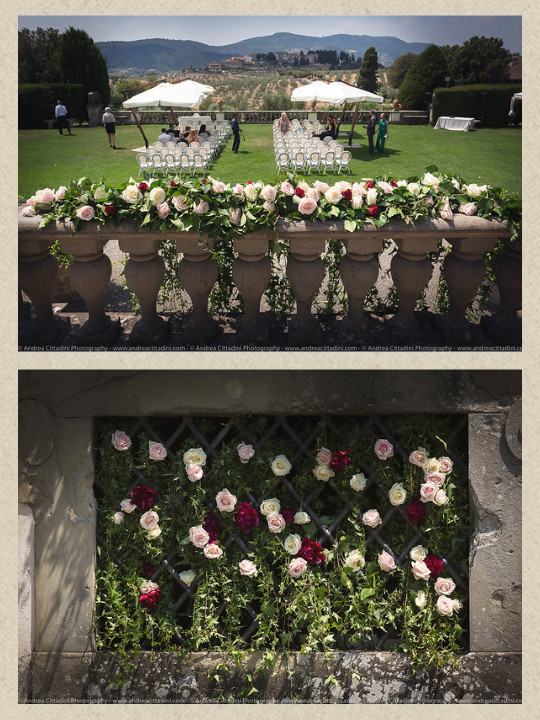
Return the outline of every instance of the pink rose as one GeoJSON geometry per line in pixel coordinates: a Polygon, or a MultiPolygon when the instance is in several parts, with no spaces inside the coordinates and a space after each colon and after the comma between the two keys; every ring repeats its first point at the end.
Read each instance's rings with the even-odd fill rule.
{"type": "Polygon", "coordinates": [[[115,524],[120,524],[124,522],[125,517],[123,512],[116,512],[113,517],[113,520],[115,524]]]}
{"type": "Polygon", "coordinates": [[[294,578],[297,578],[304,573],[307,568],[308,562],[303,558],[299,557],[295,557],[290,561],[289,566],[289,575],[294,578]]]}
{"type": "Polygon", "coordinates": [[[446,457],[439,457],[438,460],[441,473],[448,474],[452,472],[453,466],[453,462],[450,458],[446,457]]]}
{"type": "Polygon", "coordinates": [[[237,499],[233,494],[231,494],[227,488],[225,488],[217,494],[215,498],[218,510],[221,512],[233,512],[236,505],[237,499]]]}
{"type": "Polygon", "coordinates": [[[271,185],[265,185],[261,190],[260,195],[263,200],[270,202],[274,202],[276,197],[276,189],[271,185]]]}
{"type": "Polygon", "coordinates": [[[151,510],[146,512],[141,516],[140,521],[141,526],[146,530],[150,530],[154,528],[158,524],[159,520],[158,514],[155,511],[151,510]]]}
{"type": "Polygon", "coordinates": [[[37,191],[35,195],[38,204],[50,204],[54,201],[55,197],[55,191],[49,188],[45,188],[37,191]]]}
{"type": "Polygon", "coordinates": [[[30,205],[26,205],[23,209],[21,213],[23,217],[32,217],[36,215],[36,211],[34,207],[30,205]]]}
{"type": "Polygon", "coordinates": [[[243,185],[239,183],[234,186],[233,190],[233,194],[238,197],[242,199],[244,192],[243,185]]]}
{"type": "Polygon", "coordinates": [[[210,207],[208,203],[204,201],[201,200],[198,205],[194,206],[194,210],[197,214],[201,215],[206,213],[209,211],[210,207]]]}
{"type": "Polygon", "coordinates": [[[449,221],[453,221],[453,214],[448,197],[444,197],[444,202],[440,211],[440,215],[442,219],[449,221]]]}
{"type": "Polygon", "coordinates": [[[378,187],[382,189],[384,193],[388,194],[392,194],[393,192],[393,187],[388,183],[384,181],[379,181],[381,182],[377,182],[378,187]]]}
{"type": "Polygon", "coordinates": [[[351,204],[354,209],[356,209],[360,208],[363,204],[364,200],[363,201],[363,196],[358,193],[353,193],[351,204]]]}
{"type": "Polygon", "coordinates": [[[352,188],[353,195],[357,195],[364,196],[367,194],[367,190],[363,183],[353,183],[352,188]]]}
{"type": "Polygon", "coordinates": [[[280,533],[286,526],[286,522],[284,517],[280,513],[276,512],[268,515],[267,518],[268,529],[275,534],[280,533]]]}
{"type": "Polygon", "coordinates": [[[255,564],[250,560],[244,558],[239,564],[240,573],[245,576],[249,577],[253,577],[257,575],[257,568],[255,564]]]}
{"type": "Polygon", "coordinates": [[[158,461],[164,460],[167,456],[167,451],[165,447],[160,443],[149,441],[149,456],[151,460],[158,461]]]}
{"type": "Polygon", "coordinates": [[[125,451],[129,449],[132,444],[131,440],[124,431],[117,430],[112,436],[112,443],[115,448],[120,451],[125,451]]]}
{"type": "Polygon", "coordinates": [[[141,585],[138,591],[142,594],[147,594],[153,591],[158,589],[159,585],[152,581],[148,581],[141,585]]]}
{"type": "Polygon", "coordinates": [[[212,186],[212,192],[216,194],[223,193],[226,189],[226,184],[221,181],[213,181],[212,186]]]}
{"type": "Polygon", "coordinates": [[[203,469],[199,464],[195,463],[188,463],[186,466],[186,472],[188,479],[192,482],[196,482],[202,479],[203,475],[203,469]]]}
{"type": "Polygon", "coordinates": [[[384,439],[378,439],[375,444],[374,449],[375,453],[379,459],[384,460],[388,458],[393,456],[393,446],[388,440],[384,439]]]}
{"type": "Polygon", "coordinates": [[[319,451],[316,457],[317,464],[322,465],[329,465],[332,458],[332,453],[330,449],[323,447],[319,451]]]}
{"type": "Polygon", "coordinates": [[[186,201],[186,200],[185,196],[180,195],[173,197],[172,202],[176,209],[180,212],[185,210],[189,208],[189,206],[186,201]]]}
{"type": "Polygon", "coordinates": [[[216,543],[213,543],[204,545],[203,554],[209,559],[217,559],[223,555],[223,551],[216,543]]]}
{"type": "Polygon", "coordinates": [[[444,595],[440,595],[436,603],[436,609],[437,613],[443,616],[452,616],[453,612],[455,608],[453,600],[444,595]]]}
{"type": "Polygon", "coordinates": [[[428,567],[424,561],[416,561],[411,563],[412,572],[415,579],[420,580],[428,580],[431,574],[428,567]]]}
{"type": "Polygon", "coordinates": [[[316,188],[312,187],[314,188],[309,188],[306,192],[306,197],[310,198],[316,201],[317,203],[320,198],[319,193],[316,188]]]}
{"type": "Polygon", "coordinates": [[[326,183],[322,181],[315,181],[314,184],[314,188],[320,193],[318,194],[323,194],[327,192],[330,186],[326,183]]]}
{"type": "Polygon", "coordinates": [[[395,561],[392,555],[386,551],[383,551],[378,557],[378,563],[382,571],[389,572],[393,570],[396,569],[395,561]]]}
{"type": "Polygon", "coordinates": [[[207,531],[200,525],[191,527],[189,531],[189,538],[193,545],[197,547],[202,548],[208,544],[209,540],[209,535],[207,531]]]}
{"type": "Polygon", "coordinates": [[[374,528],[381,524],[382,520],[379,513],[376,509],[370,509],[363,514],[362,519],[363,523],[367,526],[374,528]]]}
{"type": "Polygon", "coordinates": [[[253,446],[249,444],[244,444],[242,443],[237,446],[238,455],[242,463],[246,463],[254,456],[255,452],[253,446]]]}
{"type": "Polygon", "coordinates": [[[446,478],[444,474],[440,472],[432,472],[425,475],[424,478],[426,482],[430,482],[440,487],[442,486],[446,478]]]}
{"type": "Polygon", "coordinates": [[[431,207],[434,205],[434,200],[432,196],[431,195],[427,195],[424,199],[426,206],[431,207]]]}
{"type": "Polygon", "coordinates": [[[288,181],[284,181],[281,185],[280,188],[283,193],[288,196],[293,196],[294,194],[294,187],[288,181]]]}
{"type": "Polygon", "coordinates": [[[170,208],[167,202],[163,202],[157,206],[158,215],[160,219],[164,219],[168,216],[170,212],[170,208]]]}
{"type": "Polygon", "coordinates": [[[67,190],[66,186],[60,186],[56,192],[54,196],[54,200],[58,202],[62,201],[64,198],[67,190]]]}
{"type": "Polygon", "coordinates": [[[431,482],[427,482],[422,484],[420,490],[420,498],[423,503],[429,502],[433,500],[439,488],[435,483],[431,482]]]}
{"type": "Polygon", "coordinates": [[[86,221],[91,221],[95,216],[95,212],[93,208],[89,205],[85,205],[77,209],[76,214],[79,219],[86,221]]]}
{"type": "Polygon", "coordinates": [[[263,208],[268,212],[273,212],[275,205],[274,203],[269,201],[265,201],[263,204],[263,208]]]}
{"type": "Polygon", "coordinates": [[[34,207],[38,202],[36,196],[32,196],[28,198],[26,202],[28,206],[34,207]]]}
{"type": "Polygon", "coordinates": [[[461,205],[460,209],[460,213],[470,216],[474,215],[477,211],[477,206],[476,204],[471,202],[472,203],[466,203],[461,205]]]}
{"type": "Polygon", "coordinates": [[[412,452],[409,457],[409,462],[421,468],[426,462],[428,458],[425,449],[421,448],[416,449],[418,450],[412,452]]]}
{"type": "Polygon", "coordinates": [[[308,215],[312,214],[316,210],[317,206],[317,201],[309,197],[305,196],[300,201],[298,205],[298,209],[301,214],[308,215]]]}
{"type": "Polygon", "coordinates": [[[449,578],[445,578],[439,577],[434,584],[434,588],[435,592],[439,595],[450,595],[454,591],[456,586],[454,582],[449,578]]]}
{"type": "Polygon", "coordinates": [[[230,209],[230,220],[231,224],[237,225],[240,223],[242,215],[242,211],[239,207],[234,209],[230,209]]]}
{"type": "Polygon", "coordinates": [[[122,500],[120,505],[123,512],[130,513],[134,511],[137,506],[131,499],[127,498],[123,500],[122,500]]]}

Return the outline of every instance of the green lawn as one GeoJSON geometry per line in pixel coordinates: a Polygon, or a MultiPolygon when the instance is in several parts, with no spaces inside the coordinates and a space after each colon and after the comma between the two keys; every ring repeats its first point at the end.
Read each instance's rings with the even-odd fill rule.
{"type": "MultiPolygon", "coordinates": [[[[368,156],[367,141],[362,127],[355,131],[354,141],[363,146],[352,150],[351,175],[344,174],[348,178],[377,178],[387,175],[397,178],[406,178],[423,173],[427,166],[434,165],[442,172],[459,175],[469,182],[499,186],[521,195],[521,130],[513,128],[479,130],[465,133],[434,129],[430,126],[390,126],[385,155],[368,156]]],[[[98,181],[103,176],[110,184],[118,184],[138,175],[135,153],[130,150],[145,144],[137,126],[118,126],[116,138],[117,151],[110,148],[104,128],[74,127],[71,136],[61,135],[55,130],[19,130],[19,195],[26,198],[42,187],[56,188],[84,175],[98,181]]],[[[231,154],[231,139],[209,172],[225,182],[276,181],[276,174],[270,125],[247,125],[243,127],[245,139],[237,155],[231,154]]],[[[161,125],[144,127],[149,143],[157,139],[161,125]]],[[[310,181],[324,177],[311,174],[310,181]]],[[[326,174],[326,180],[338,177],[326,174]]]]}

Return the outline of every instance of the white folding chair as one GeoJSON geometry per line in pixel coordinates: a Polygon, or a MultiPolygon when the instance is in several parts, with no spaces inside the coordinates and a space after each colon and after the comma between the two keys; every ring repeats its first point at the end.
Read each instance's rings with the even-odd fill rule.
{"type": "Polygon", "coordinates": [[[334,170],[335,154],[332,150],[328,150],[321,155],[320,167],[323,171],[323,174],[326,174],[326,170],[329,169],[334,170]]]}
{"type": "Polygon", "coordinates": [[[338,170],[338,174],[340,174],[342,169],[347,169],[350,175],[352,173],[349,166],[349,163],[352,156],[351,152],[347,150],[343,150],[340,154],[336,155],[335,160],[335,166],[338,170]]]}
{"type": "Polygon", "coordinates": [[[139,167],[139,176],[142,172],[143,177],[147,177],[152,172],[153,168],[153,164],[147,154],[140,152],[142,153],[137,153],[136,157],[139,167]]]}

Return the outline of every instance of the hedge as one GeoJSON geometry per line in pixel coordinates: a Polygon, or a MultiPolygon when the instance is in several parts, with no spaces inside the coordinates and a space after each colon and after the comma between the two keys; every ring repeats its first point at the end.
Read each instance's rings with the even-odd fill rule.
{"type": "Polygon", "coordinates": [[[521,84],[476,84],[478,85],[459,86],[448,88],[439,88],[434,91],[432,110],[432,124],[435,124],[439,116],[453,116],[472,117],[483,120],[483,127],[503,127],[509,124],[508,114],[510,106],[510,101],[514,93],[521,91],[521,84]],[[484,106],[481,102],[483,92],[487,93],[484,106]]]}
{"type": "Polygon", "coordinates": [[[76,119],[80,122],[86,120],[86,100],[82,84],[62,84],[58,83],[46,84],[39,84],[19,84],[18,93],[18,125],[20,129],[45,128],[45,121],[54,117],[54,110],[57,99],[61,100],[68,110],[68,116],[76,119]]]}

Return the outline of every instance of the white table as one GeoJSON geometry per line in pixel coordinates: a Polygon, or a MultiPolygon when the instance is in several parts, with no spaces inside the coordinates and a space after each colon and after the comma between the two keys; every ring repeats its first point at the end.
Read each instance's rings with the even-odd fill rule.
{"type": "Polygon", "coordinates": [[[182,116],[178,117],[179,124],[183,127],[187,125],[197,128],[199,125],[204,124],[209,125],[212,121],[211,116],[199,115],[193,115],[191,116],[182,116]]]}
{"type": "Polygon", "coordinates": [[[437,121],[433,129],[447,129],[461,131],[468,131],[474,128],[475,122],[475,118],[458,117],[444,116],[440,116],[437,121]]]}

